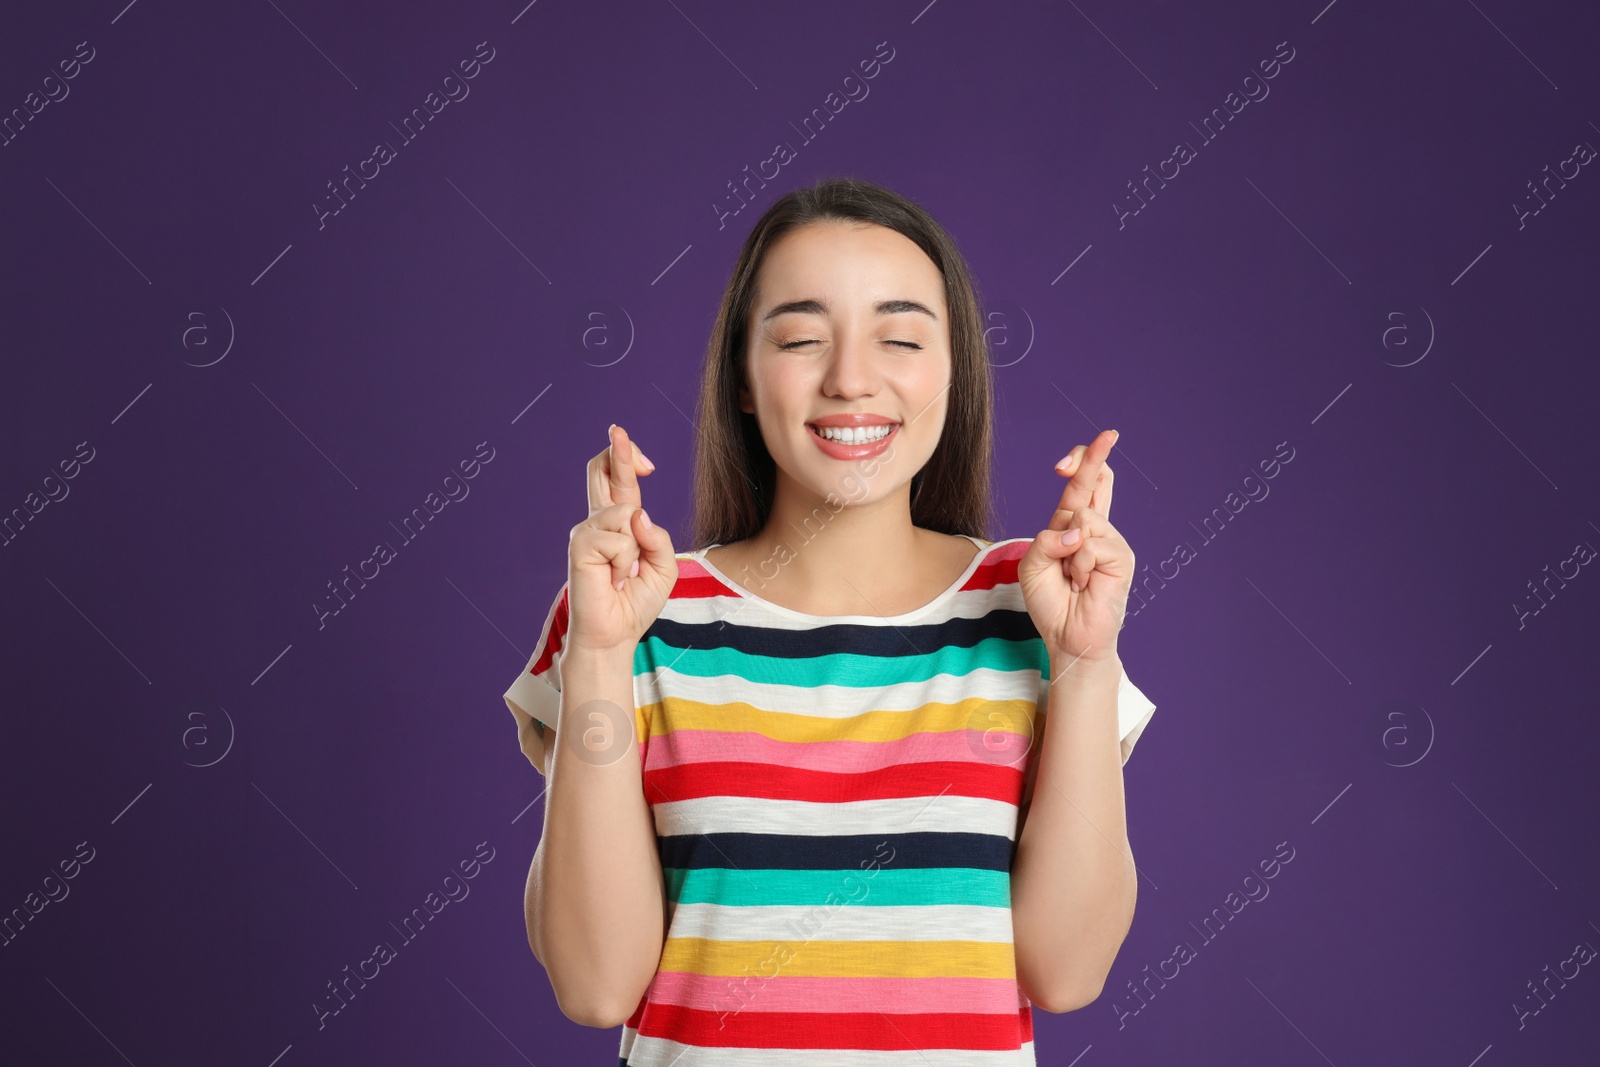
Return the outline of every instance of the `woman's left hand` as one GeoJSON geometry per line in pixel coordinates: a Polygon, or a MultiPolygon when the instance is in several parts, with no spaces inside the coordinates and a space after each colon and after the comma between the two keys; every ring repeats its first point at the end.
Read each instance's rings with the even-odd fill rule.
{"type": "Polygon", "coordinates": [[[1104,430],[1088,446],[1077,446],[1057,470],[1072,472],[1050,524],[1035,539],[1018,563],[1018,577],[1027,609],[1054,663],[1063,658],[1069,664],[1084,658],[1091,661],[1114,658],[1135,569],[1135,556],[1130,546],[1108,520],[1113,475],[1105,461],[1117,439],[1116,431],[1104,430]],[[1061,544],[1061,533],[1076,531],[1077,539],[1070,545],[1061,544]]]}

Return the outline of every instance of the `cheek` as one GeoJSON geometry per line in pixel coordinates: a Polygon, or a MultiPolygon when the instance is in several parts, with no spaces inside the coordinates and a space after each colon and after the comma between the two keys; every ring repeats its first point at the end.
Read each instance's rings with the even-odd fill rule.
{"type": "Polygon", "coordinates": [[[794,397],[799,390],[815,387],[820,367],[819,363],[802,359],[790,358],[771,361],[764,366],[763,373],[770,394],[776,400],[781,401],[794,397]]]}
{"type": "Polygon", "coordinates": [[[760,410],[777,424],[793,424],[810,412],[805,399],[815,395],[818,387],[806,368],[795,363],[782,363],[764,368],[755,392],[760,410]]]}
{"type": "Polygon", "coordinates": [[[918,433],[937,432],[936,428],[942,425],[948,405],[951,378],[948,363],[930,363],[908,368],[895,380],[895,388],[903,398],[910,412],[917,420],[912,429],[918,433]]]}
{"type": "Polygon", "coordinates": [[[895,367],[891,375],[897,386],[910,395],[922,395],[926,401],[952,380],[952,367],[951,356],[946,353],[928,352],[913,360],[906,360],[895,367]]]}

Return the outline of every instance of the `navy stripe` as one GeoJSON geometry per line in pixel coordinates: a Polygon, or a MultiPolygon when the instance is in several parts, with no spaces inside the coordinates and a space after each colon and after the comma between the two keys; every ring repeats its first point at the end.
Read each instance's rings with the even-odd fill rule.
{"type": "Polygon", "coordinates": [[[657,837],[662,867],[685,869],[708,868],[814,870],[852,870],[891,849],[895,868],[969,868],[1010,872],[1015,848],[1014,841],[1003,835],[962,832],[938,832],[825,836],[789,835],[731,832],[704,834],[669,835],[657,837]]]}
{"type": "Polygon", "coordinates": [[[926,625],[832,624],[800,630],[740,625],[724,621],[685,623],[658,616],[644,635],[674,649],[730,649],[751,655],[785,658],[805,658],[840,653],[887,657],[928,654],[949,646],[972,648],[988,637],[1018,642],[1043,642],[1027,611],[996,609],[978,618],[960,617],[926,625]]]}

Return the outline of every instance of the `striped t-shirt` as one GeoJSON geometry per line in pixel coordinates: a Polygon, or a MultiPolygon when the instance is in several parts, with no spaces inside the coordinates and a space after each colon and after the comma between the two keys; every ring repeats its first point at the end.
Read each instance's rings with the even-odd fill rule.
{"type": "MultiPolygon", "coordinates": [[[[1031,1006],[1016,980],[1009,884],[1027,757],[1048,701],[1049,658],[1017,585],[1017,565],[1033,538],[973,539],[980,549],[961,577],[930,604],[900,616],[811,616],[770,603],[710,565],[703,550],[677,554],[679,577],[662,612],[637,645],[633,670],[638,751],[667,891],[666,938],[657,974],[622,1031],[619,1063],[655,1067],[1012,1067],[1035,1064],[1031,1006]]],[[[504,696],[520,727],[528,718],[558,726],[558,664],[570,608],[564,585],[546,619],[530,664],[504,696]]],[[[1124,763],[1155,707],[1123,673],[1116,709],[1124,763]]]]}

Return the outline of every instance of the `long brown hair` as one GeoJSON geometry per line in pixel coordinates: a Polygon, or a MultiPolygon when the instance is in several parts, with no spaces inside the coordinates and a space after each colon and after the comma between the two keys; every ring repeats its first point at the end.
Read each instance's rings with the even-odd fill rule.
{"type": "Polygon", "coordinates": [[[992,385],[980,300],[968,267],[950,234],[920,206],[890,189],[860,179],[832,178],[786,193],[761,217],[747,237],[724,294],[709,340],[698,403],[690,550],[744,540],[760,532],[769,517],[776,486],[776,466],[763,441],[755,415],[740,410],[739,389],[745,381],[748,324],[757,273],[767,252],[787,231],[826,219],[882,224],[919,245],[942,274],[950,320],[951,376],[945,424],[935,451],[911,481],[912,525],[948,534],[967,534],[988,540],[996,521],[990,486],[994,447],[992,385]]]}

